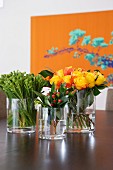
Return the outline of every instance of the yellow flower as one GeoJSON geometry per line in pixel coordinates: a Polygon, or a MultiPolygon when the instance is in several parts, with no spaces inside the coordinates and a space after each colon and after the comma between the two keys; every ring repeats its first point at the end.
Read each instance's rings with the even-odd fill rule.
{"type": "Polygon", "coordinates": [[[95,75],[96,80],[95,83],[96,85],[100,85],[103,84],[106,79],[105,80],[104,74],[103,76],[100,72],[96,72],[96,77],[95,75]]]}
{"type": "Polygon", "coordinates": [[[71,87],[72,83],[72,80],[71,75],[67,75],[63,77],[63,82],[66,83],[66,87],[71,87]]]}
{"type": "Polygon", "coordinates": [[[50,83],[50,84],[54,83],[57,89],[59,88],[62,83],[65,83],[67,88],[68,88],[72,87],[77,89],[80,90],[87,88],[92,88],[96,85],[98,85],[98,86],[102,84],[103,84],[106,79],[105,78],[99,71],[89,72],[88,72],[81,68],[78,68],[76,69],[71,66],[67,67],[63,68],[65,69],[61,69],[55,72],[55,73],[51,79],[50,78],[51,77],[47,77],[47,81],[48,80],[50,79],[50,83]]]}
{"type": "Polygon", "coordinates": [[[64,75],[63,69],[56,71],[56,75],[60,77],[63,77],[64,75]]]}
{"type": "Polygon", "coordinates": [[[61,84],[63,80],[62,79],[62,78],[56,75],[54,75],[50,80],[50,84],[54,84],[53,83],[56,85],[56,89],[57,87],[58,89],[61,84]]]}
{"type": "Polygon", "coordinates": [[[89,88],[93,88],[95,86],[95,82],[92,82],[88,84],[89,88]]]}
{"type": "Polygon", "coordinates": [[[83,73],[81,71],[75,70],[72,74],[73,77],[78,77],[83,76],[83,73]]]}
{"type": "Polygon", "coordinates": [[[86,79],[88,83],[89,88],[91,88],[95,86],[95,77],[94,73],[90,72],[86,72],[85,75],[86,75],[86,79]]]}
{"type": "Polygon", "coordinates": [[[82,77],[78,77],[74,79],[74,81],[75,85],[78,90],[84,89],[88,86],[87,81],[85,78],[86,77],[80,76],[82,77]]]}

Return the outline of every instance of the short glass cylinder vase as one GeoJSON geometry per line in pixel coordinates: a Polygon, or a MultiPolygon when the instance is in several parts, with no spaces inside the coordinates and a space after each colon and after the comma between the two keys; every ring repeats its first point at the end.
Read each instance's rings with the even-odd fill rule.
{"type": "Polygon", "coordinates": [[[55,140],[64,139],[65,137],[64,130],[65,132],[66,126],[66,119],[64,119],[64,108],[52,108],[40,107],[38,112],[37,110],[37,112],[38,116],[37,114],[38,119],[37,123],[38,127],[38,135],[40,139],[55,140]]]}
{"type": "Polygon", "coordinates": [[[31,99],[18,99],[10,98],[12,99],[7,98],[7,132],[12,133],[31,133],[35,132],[36,126],[36,111],[34,107],[34,101],[31,99]]]}
{"type": "Polygon", "coordinates": [[[67,116],[66,127],[66,133],[91,133],[95,131],[95,122],[96,104],[96,98],[93,94],[93,91],[90,89],[84,89],[86,90],[77,91],[75,95],[69,100],[69,107],[67,116]]]}

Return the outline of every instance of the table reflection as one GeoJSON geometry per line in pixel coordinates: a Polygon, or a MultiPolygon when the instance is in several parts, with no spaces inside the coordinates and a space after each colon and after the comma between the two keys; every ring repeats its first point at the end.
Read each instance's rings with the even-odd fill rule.
{"type": "Polygon", "coordinates": [[[38,139],[38,135],[36,132],[36,142],[35,144],[37,148],[37,144],[39,146],[38,149],[39,155],[43,153],[44,153],[43,155],[43,159],[45,159],[47,161],[51,161],[51,159],[53,159],[55,155],[63,162],[65,160],[66,152],[66,139],[60,140],[46,140],[38,139]]]}

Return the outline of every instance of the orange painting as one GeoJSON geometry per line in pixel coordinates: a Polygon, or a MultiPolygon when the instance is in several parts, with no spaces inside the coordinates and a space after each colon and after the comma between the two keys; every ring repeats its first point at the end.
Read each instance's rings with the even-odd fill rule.
{"type": "Polygon", "coordinates": [[[35,16],[31,17],[31,73],[37,74],[44,69],[49,69],[53,71],[66,67],[66,66],[81,67],[87,70],[93,70],[97,69],[101,71],[107,78],[110,84],[113,85],[113,24],[112,19],[113,15],[113,11],[103,11],[101,12],[90,12],[86,13],[66,14],[59,15],[41,16],[35,16]]]}

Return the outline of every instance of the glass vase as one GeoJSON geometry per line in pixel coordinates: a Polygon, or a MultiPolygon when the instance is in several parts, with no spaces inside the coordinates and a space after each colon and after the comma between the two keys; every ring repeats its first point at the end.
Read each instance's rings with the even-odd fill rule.
{"type": "Polygon", "coordinates": [[[66,125],[66,132],[69,133],[90,133],[95,131],[95,121],[96,103],[96,99],[94,95],[92,90],[80,90],[82,91],[77,91],[75,95],[69,100],[68,111],[66,125]]]}
{"type": "Polygon", "coordinates": [[[7,98],[7,132],[12,133],[31,133],[35,132],[36,122],[36,111],[34,107],[34,101],[31,99],[18,99],[10,98],[12,99],[7,98]]]}
{"type": "Polygon", "coordinates": [[[64,139],[65,137],[64,130],[65,132],[66,126],[66,119],[64,119],[64,108],[51,108],[39,107],[39,110],[37,112],[38,119],[37,123],[38,127],[38,135],[40,139],[56,140],[60,139],[64,139]]]}

